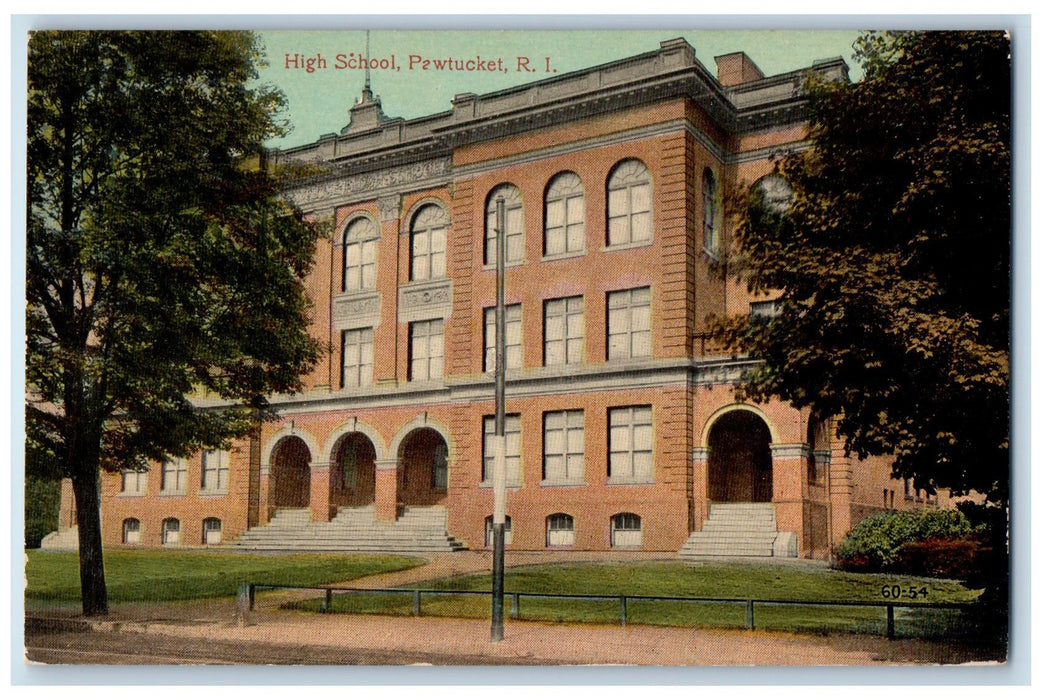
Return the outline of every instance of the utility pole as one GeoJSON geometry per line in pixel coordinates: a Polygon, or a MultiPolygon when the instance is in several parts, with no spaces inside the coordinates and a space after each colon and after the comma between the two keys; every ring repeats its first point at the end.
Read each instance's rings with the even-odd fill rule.
{"type": "Polygon", "coordinates": [[[493,490],[494,494],[493,525],[492,618],[491,629],[491,641],[496,642],[503,640],[504,566],[505,529],[506,464],[505,455],[505,398],[506,344],[504,292],[505,284],[505,199],[499,196],[496,201],[496,260],[497,282],[496,311],[496,336],[495,435],[493,441],[494,456],[493,463],[493,490]]]}

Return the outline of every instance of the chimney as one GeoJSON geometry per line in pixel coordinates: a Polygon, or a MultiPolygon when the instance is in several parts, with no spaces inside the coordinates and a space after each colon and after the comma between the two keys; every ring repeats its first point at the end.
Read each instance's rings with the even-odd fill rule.
{"type": "Polygon", "coordinates": [[[742,51],[735,52],[714,57],[717,67],[717,76],[720,83],[726,87],[742,84],[764,78],[764,74],[754,62],[742,51]]]}

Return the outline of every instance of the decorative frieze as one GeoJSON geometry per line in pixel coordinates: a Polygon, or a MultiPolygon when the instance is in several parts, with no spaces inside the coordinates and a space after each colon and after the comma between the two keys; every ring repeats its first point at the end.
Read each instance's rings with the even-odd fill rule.
{"type": "Polygon", "coordinates": [[[380,320],[381,304],[380,293],[373,291],[341,294],[334,298],[333,305],[333,323],[336,329],[343,330],[352,328],[371,327],[377,326],[380,320]]]}
{"type": "Polygon", "coordinates": [[[393,195],[405,189],[414,189],[442,184],[442,180],[451,172],[451,158],[445,157],[363,173],[342,175],[286,189],[286,197],[304,212],[363,199],[379,199],[386,195],[393,195]]]}
{"type": "Polygon", "coordinates": [[[399,316],[400,322],[407,323],[415,321],[439,318],[447,319],[451,315],[452,307],[452,279],[443,279],[409,284],[399,289],[399,316]]]}

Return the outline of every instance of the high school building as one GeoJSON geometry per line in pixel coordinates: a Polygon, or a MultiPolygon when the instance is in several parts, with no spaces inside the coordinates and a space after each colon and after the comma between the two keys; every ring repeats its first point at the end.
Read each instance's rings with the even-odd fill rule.
{"type": "MultiPolygon", "coordinates": [[[[415,539],[431,523],[445,545],[487,548],[492,504],[490,440],[494,411],[495,201],[505,200],[508,541],[510,549],[644,550],[690,554],[751,554],[823,558],[857,521],[874,511],[936,505],[889,476],[889,461],[846,456],[830,425],[784,403],[737,403],[733,383],[755,360],[713,350],[704,333],[707,314],[772,314],[771,300],[753,298],[716,266],[728,244],[722,196],[735,182],[758,183],[783,199],[787,185],[772,175],[772,158],[808,146],[801,87],[809,72],[835,82],[849,79],[842,58],[821,60],[800,71],[766,77],[744,52],[718,56],[712,73],[686,41],[676,38],[645,54],[493,93],[455,95],[448,111],[412,120],[388,118],[368,88],[350,111],[349,125],[308,145],[276,153],[277,163],[309,163],[316,174],[298,181],[286,194],[310,216],[335,221],[333,239],[320,241],[309,283],[314,315],[311,332],[330,347],[298,395],[272,397],[282,417],[230,451],[212,451],[136,473],[103,476],[103,540],[110,545],[211,544],[352,549],[396,532],[415,539]],[[347,542],[362,523],[368,534],[347,542]]],[[[70,489],[65,490],[63,529],[72,522],[70,489]]]]}

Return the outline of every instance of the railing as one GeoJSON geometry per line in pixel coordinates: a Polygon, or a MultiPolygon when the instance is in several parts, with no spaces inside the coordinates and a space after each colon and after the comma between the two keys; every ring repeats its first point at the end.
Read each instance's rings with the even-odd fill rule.
{"type": "MultiPolygon", "coordinates": [[[[820,606],[886,608],[886,639],[895,640],[895,608],[912,609],[965,609],[973,603],[944,603],[876,601],[835,601],[744,598],[655,596],[645,595],[604,595],[516,592],[504,592],[505,596],[511,599],[511,618],[516,619],[520,616],[521,598],[597,601],[618,601],[620,625],[626,627],[629,602],[671,602],[744,604],[746,612],[745,629],[755,629],[755,606],[820,606]]],[[[412,595],[412,615],[420,616],[422,612],[422,596],[475,596],[490,597],[490,591],[384,588],[364,588],[321,586],[299,586],[246,583],[240,585],[238,604],[240,612],[254,610],[256,592],[260,590],[311,590],[325,593],[319,607],[322,613],[331,612],[333,593],[348,595],[381,594],[412,595]]]]}

